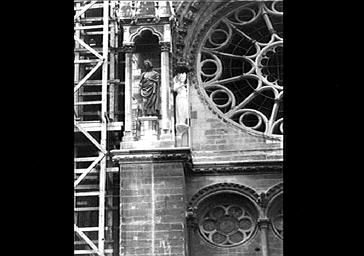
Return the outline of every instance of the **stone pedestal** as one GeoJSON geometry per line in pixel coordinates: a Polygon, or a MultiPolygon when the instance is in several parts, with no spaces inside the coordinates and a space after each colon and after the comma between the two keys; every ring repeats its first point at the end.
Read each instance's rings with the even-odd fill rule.
{"type": "Polygon", "coordinates": [[[113,161],[119,163],[120,173],[120,255],[127,256],[148,255],[152,256],[167,255],[175,255],[182,256],[186,255],[185,236],[186,229],[185,210],[185,188],[184,163],[189,160],[190,150],[185,148],[183,149],[133,150],[112,150],[111,152],[113,161]]]}
{"type": "Polygon", "coordinates": [[[158,134],[159,130],[159,120],[157,116],[147,116],[145,117],[138,117],[137,120],[140,125],[140,136],[137,138],[133,138],[133,140],[123,140],[120,145],[120,149],[132,149],[149,150],[165,148],[175,148],[175,142],[170,137],[163,137],[163,135],[158,134]]]}
{"type": "Polygon", "coordinates": [[[156,116],[148,116],[144,117],[138,117],[138,122],[140,122],[140,140],[143,141],[149,142],[150,141],[157,141],[158,139],[158,117],[156,116]]]}
{"type": "Polygon", "coordinates": [[[178,124],[180,125],[176,125],[176,146],[179,147],[187,147],[188,145],[188,134],[189,126],[185,124],[178,124]]]}

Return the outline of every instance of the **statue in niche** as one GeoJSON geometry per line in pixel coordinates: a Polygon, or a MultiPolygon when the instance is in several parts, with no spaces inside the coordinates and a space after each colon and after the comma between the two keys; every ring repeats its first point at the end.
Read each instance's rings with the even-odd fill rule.
{"type": "Polygon", "coordinates": [[[173,79],[173,90],[177,93],[176,98],[175,105],[176,103],[175,109],[176,107],[176,126],[188,126],[187,121],[188,123],[188,93],[187,89],[188,83],[187,76],[186,72],[182,71],[182,72],[177,74],[173,79]]]}
{"type": "Polygon", "coordinates": [[[159,116],[159,107],[160,103],[159,90],[160,83],[159,81],[160,77],[158,72],[154,71],[152,63],[150,60],[145,60],[144,63],[145,69],[146,71],[141,74],[141,80],[139,84],[140,88],[140,94],[142,98],[142,116],[159,116]]]}

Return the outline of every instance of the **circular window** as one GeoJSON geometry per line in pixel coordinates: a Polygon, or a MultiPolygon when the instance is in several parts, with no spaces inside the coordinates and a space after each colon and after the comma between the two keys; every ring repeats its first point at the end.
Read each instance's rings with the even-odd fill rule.
{"type": "Polygon", "coordinates": [[[283,238],[283,211],[281,208],[274,217],[273,215],[272,224],[273,228],[276,233],[279,237],[283,238]]]}
{"type": "MultiPolygon", "coordinates": [[[[199,231],[203,238],[208,242],[214,245],[224,247],[229,247],[239,245],[248,240],[253,235],[256,228],[256,216],[252,212],[251,207],[244,207],[244,204],[242,200],[233,200],[229,203],[220,203],[213,200],[215,203],[211,204],[203,210],[199,218],[199,231]]],[[[227,201],[228,197],[225,197],[225,201],[227,201]]]]}
{"type": "Polygon", "coordinates": [[[268,212],[268,216],[270,220],[272,228],[274,232],[279,238],[283,239],[283,203],[282,194],[275,199],[270,207],[268,212]]]}
{"type": "MultiPolygon", "coordinates": [[[[197,58],[197,77],[200,90],[211,107],[220,117],[241,128],[268,135],[279,136],[283,135],[283,90],[284,86],[283,79],[283,28],[282,24],[283,12],[283,1],[259,1],[255,2],[242,3],[237,8],[234,4],[233,10],[227,11],[225,15],[214,23],[207,32],[202,41],[197,58]]],[[[216,235],[218,240],[223,238],[216,235]]]]}

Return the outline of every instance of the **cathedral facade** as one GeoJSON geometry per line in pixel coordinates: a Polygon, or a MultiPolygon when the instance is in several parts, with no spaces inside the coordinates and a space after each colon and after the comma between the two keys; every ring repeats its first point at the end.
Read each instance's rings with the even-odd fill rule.
{"type": "MultiPolygon", "coordinates": [[[[113,129],[107,147],[106,170],[113,170],[112,182],[118,189],[113,193],[118,199],[116,209],[110,223],[113,230],[113,253],[104,255],[137,256],[151,255],[196,256],[228,256],[249,255],[276,256],[283,255],[283,37],[283,1],[215,1],[195,0],[191,1],[111,1],[110,15],[114,17],[114,26],[109,35],[116,38],[111,50],[113,56],[108,60],[116,65],[108,70],[113,89],[109,91],[107,118],[111,119],[109,127],[121,127],[113,129]]],[[[82,110],[78,109],[78,117],[82,116],[82,110]]]]}

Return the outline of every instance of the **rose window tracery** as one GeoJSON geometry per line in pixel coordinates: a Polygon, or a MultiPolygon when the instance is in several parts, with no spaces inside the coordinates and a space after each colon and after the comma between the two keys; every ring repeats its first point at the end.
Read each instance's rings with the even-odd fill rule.
{"type": "Polygon", "coordinates": [[[228,247],[240,244],[249,239],[255,230],[255,220],[248,210],[237,204],[218,204],[209,208],[201,217],[199,223],[200,234],[209,242],[217,246],[228,247]]]}
{"type": "Polygon", "coordinates": [[[197,78],[200,89],[213,110],[225,119],[241,128],[250,130],[269,135],[283,135],[283,29],[282,25],[283,11],[283,1],[259,1],[245,3],[229,12],[213,24],[207,32],[201,44],[197,58],[197,78]]]}

